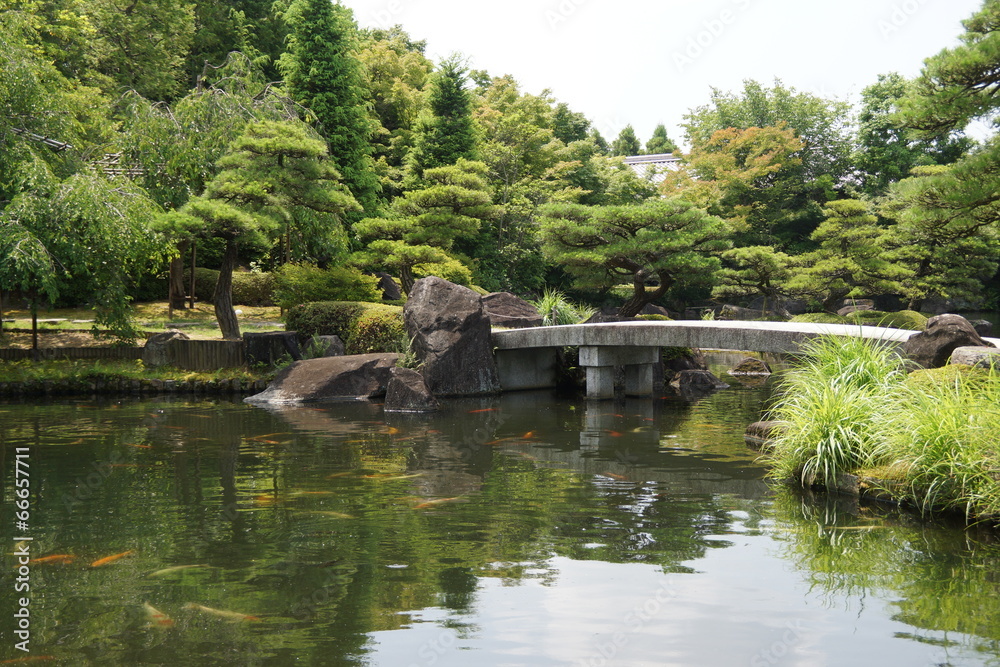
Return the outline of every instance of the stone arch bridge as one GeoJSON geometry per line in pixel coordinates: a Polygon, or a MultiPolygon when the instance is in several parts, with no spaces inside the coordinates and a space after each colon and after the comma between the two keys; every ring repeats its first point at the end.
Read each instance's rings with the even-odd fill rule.
{"type": "MultiPolygon", "coordinates": [[[[802,343],[816,337],[825,335],[852,336],[881,340],[899,346],[917,331],[854,325],[769,322],[680,320],[676,321],[644,321],[569,325],[493,331],[492,336],[502,387],[505,391],[551,387],[555,385],[555,363],[557,350],[564,347],[579,347],[580,366],[587,368],[587,397],[598,399],[614,397],[614,367],[625,366],[625,395],[650,396],[653,390],[653,365],[659,361],[661,347],[687,347],[707,349],[750,351],[781,354],[798,352],[802,343]]],[[[1000,340],[986,339],[999,346],[1000,340]]]]}

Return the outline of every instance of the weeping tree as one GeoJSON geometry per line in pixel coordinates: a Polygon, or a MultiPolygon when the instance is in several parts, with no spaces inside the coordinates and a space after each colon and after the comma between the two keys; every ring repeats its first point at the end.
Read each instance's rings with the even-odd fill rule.
{"type": "Polygon", "coordinates": [[[299,247],[298,259],[315,259],[319,253],[328,262],[346,254],[346,238],[342,225],[343,215],[360,207],[340,181],[340,175],[329,157],[325,142],[311,133],[303,123],[286,121],[262,121],[249,124],[218,164],[220,171],[208,184],[205,194],[192,200],[177,214],[161,217],[161,227],[177,240],[200,237],[216,237],[227,242],[213,301],[223,338],[239,339],[240,331],[232,301],[231,285],[241,243],[282,240],[289,259],[294,245],[299,247]]]}
{"type": "Polygon", "coordinates": [[[39,178],[34,181],[35,187],[15,196],[0,217],[0,290],[18,289],[28,297],[34,314],[41,301],[56,302],[61,286],[71,281],[76,291],[89,295],[95,310],[94,336],[106,335],[101,325],[114,337],[129,343],[141,334],[132,323],[131,296],[138,279],[166,258],[166,245],[161,237],[151,233],[147,223],[162,211],[142,190],[126,180],[114,181],[83,171],[64,180],[39,178]]]}
{"type": "Polygon", "coordinates": [[[720,267],[719,254],[729,247],[729,227],[725,221],[679,199],[651,201],[631,206],[587,206],[576,204],[551,204],[542,208],[540,221],[543,250],[551,260],[562,265],[583,284],[595,287],[610,287],[624,279],[632,283],[633,293],[619,309],[620,317],[631,317],[640,313],[646,305],[662,298],[673,285],[712,284],[720,267]]]}

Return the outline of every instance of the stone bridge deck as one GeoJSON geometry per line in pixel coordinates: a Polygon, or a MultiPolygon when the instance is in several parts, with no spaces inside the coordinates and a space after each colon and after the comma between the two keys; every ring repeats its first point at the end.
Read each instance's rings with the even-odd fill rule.
{"type": "MultiPolygon", "coordinates": [[[[659,360],[661,347],[685,347],[777,353],[796,353],[804,342],[816,337],[830,335],[861,337],[886,341],[899,346],[917,331],[854,325],[770,322],[680,320],[676,321],[649,321],[571,325],[495,331],[491,334],[504,390],[530,389],[555,386],[555,350],[564,347],[580,347],[580,365],[587,368],[587,398],[609,398],[613,396],[614,366],[625,366],[627,395],[651,395],[653,384],[653,364],[659,360]]],[[[995,338],[986,340],[1000,344],[995,338]]]]}

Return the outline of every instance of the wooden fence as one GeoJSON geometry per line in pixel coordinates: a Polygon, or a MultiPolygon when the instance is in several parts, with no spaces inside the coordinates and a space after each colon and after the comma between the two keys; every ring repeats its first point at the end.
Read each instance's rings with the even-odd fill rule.
{"type": "MultiPolygon", "coordinates": [[[[213,371],[222,368],[241,367],[245,365],[244,345],[242,341],[212,340],[175,340],[168,347],[168,363],[183,370],[198,371],[213,371]]],[[[39,358],[45,360],[63,359],[82,360],[133,360],[142,359],[143,347],[63,347],[61,348],[39,348],[39,358]]],[[[11,361],[26,359],[33,359],[31,349],[0,348],[0,360],[11,361]]]]}

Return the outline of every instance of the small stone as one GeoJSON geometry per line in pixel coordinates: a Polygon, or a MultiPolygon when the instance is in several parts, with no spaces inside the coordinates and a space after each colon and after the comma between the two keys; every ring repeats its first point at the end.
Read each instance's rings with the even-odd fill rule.
{"type": "Polygon", "coordinates": [[[396,367],[391,369],[391,376],[388,385],[384,407],[385,412],[432,412],[439,409],[438,403],[428,388],[422,375],[414,369],[396,367]]]}

